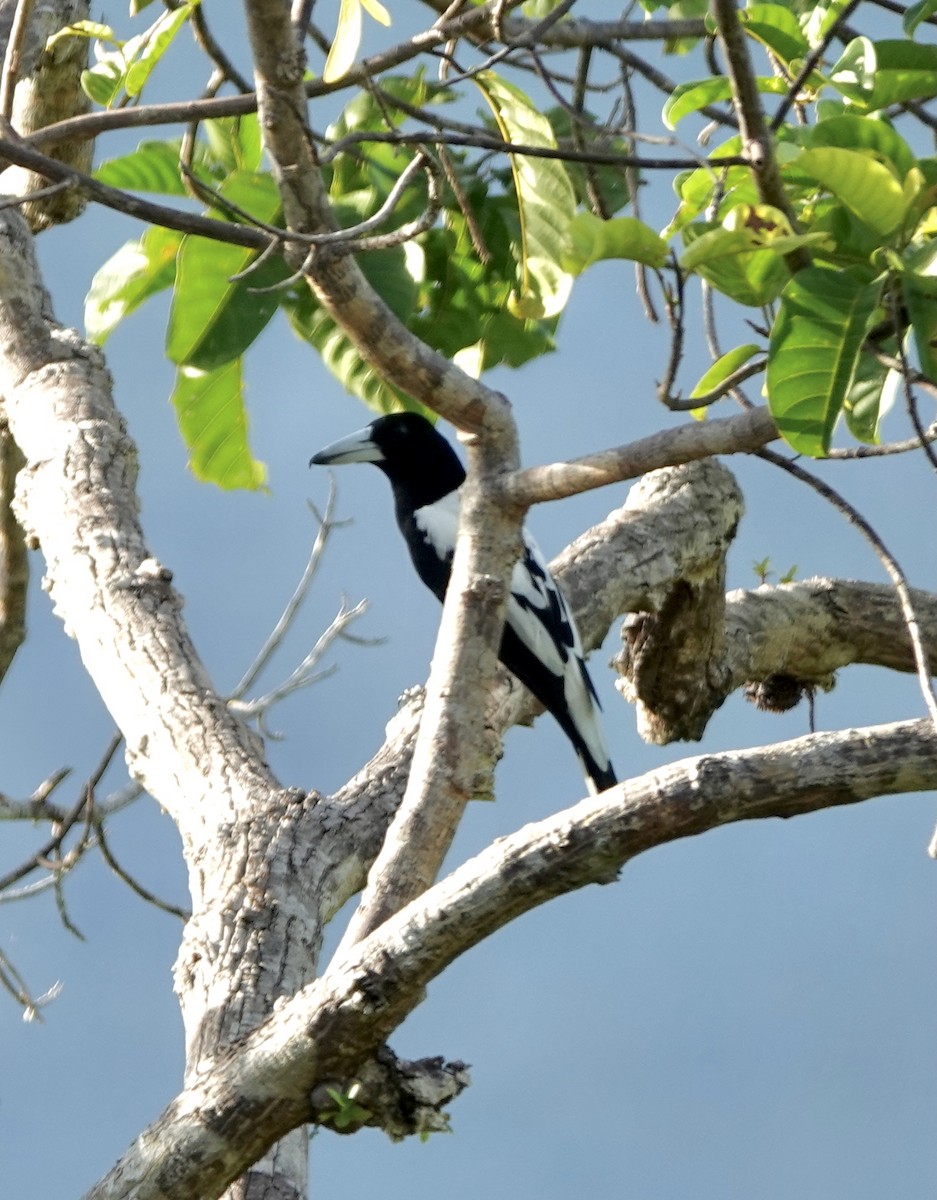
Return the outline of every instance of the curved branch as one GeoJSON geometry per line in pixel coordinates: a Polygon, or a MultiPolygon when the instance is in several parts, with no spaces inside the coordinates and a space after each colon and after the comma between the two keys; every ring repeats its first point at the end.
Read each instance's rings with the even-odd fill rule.
{"type": "Polygon", "coordinates": [[[718,455],[754,452],[779,437],[775,422],[766,408],[753,408],[731,417],[688,423],[621,446],[565,462],[524,469],[513,474],[503,484],[505,494],[511,503],[527,507],[537,503],[564,498],[613,483],[635,478],[650,471],[718,455]]]}
{"type": "Polygon", "coordinates": [[[286,1002],[240,1046],[229,1051],[173,1101],[84,1200],[116,1200],[132,1192],[135,1200],[189,1200],[216,1196],[268,1147],[293,1127],[314,1117],[310,1096],[319,1083],[354,1078],[357,1070],[421,999],[425,986],[457,957],[517,917],[550,899],[592,883],[612,883],[625,863],[645,850],[740,820],[788,817],[837,805],[937,786],[937,741],[930,721],[920,720],[803,737],[761,749],[693,757],[656,770],[498,841],[399,913],[333,965],[323,977],[286,1002]]]}

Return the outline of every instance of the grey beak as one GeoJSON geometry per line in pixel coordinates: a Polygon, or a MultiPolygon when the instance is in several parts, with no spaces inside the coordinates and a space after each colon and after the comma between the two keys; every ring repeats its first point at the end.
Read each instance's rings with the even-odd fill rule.
{"type": "Polygon", "coordinates": [[[311,459],[309,465],[337,465],[349,463],[379,463],[385,460],[383,453],[372,439],[370,428],[365,428],[332,443],[315,454],[311,459]]]}

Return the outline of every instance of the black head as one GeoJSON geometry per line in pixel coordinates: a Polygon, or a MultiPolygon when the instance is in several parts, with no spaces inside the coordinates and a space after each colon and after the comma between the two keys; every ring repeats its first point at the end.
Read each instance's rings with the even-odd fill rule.
{"type": "Polygon", "coordinates": [[[310,465],[337,465],[346,463],[369,462],[379,467],[389,478],[396,493],[402,494],[410,505],[417,507],[433,502],[457,489],[464,480],[465,474],[461,462],[450,445],[426,418],[416,413],[404,412],[379,417],[365,428],[328,446],[312,457],[310,465]]]}

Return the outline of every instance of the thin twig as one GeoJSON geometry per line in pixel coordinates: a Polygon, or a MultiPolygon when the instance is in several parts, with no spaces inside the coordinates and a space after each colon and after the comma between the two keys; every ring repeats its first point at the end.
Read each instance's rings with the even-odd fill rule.
{"type": "Polygon", "coordinates": [[[61,991],[62,986],[59,981],[39,997],[31,996],[24,979],[6,955],[0,950],[0,985],[20,1004],[24,1006],[23,1019],[28,1022],[42,1020],[40,1009],[56,998],[61,991]]]}
{"type": "MultiPolygon", "coordinates": [[[[894,585],[911,645],[921,693],[930,718],[937,732],[937,695],[934,690],[924,639],[904,571],[881,537],[870,524],[840,493],[798,464],[768,449],[761,449],[757,456],[779,467],[808,485],[829,502],[857,528],[871,545],[894,585]]],[[[927,849],[931,857],[937,857],[937,833],[927,849]]]]}
{"type": "Polygon", "coordinates": [[[138,895],[145,901],[160,909],[185,921],[191,916],[191,912],[161,899],[138,882],[116,859],[111,851],[103,830],[103,826],[99,825],[97,829],[97,845],[105,861],[112,871],[138,895]]]}
{"type": "Polygon", "coordinates": [[[714,389],[697,397],[682,398],[678,396],[667,396],[661,397],[668,408],[674,412],[692,411],[696,409],[708,407],[732,393],[742,383],[765,370],[767,359],[757,359],[742,366],[728,376],[714,389]]]}
{"type": "Polygon", "coordinates": [[[770,122],[769,127],[772,132],[777,132],[781,127],[791,107],[796,101],[802,87],[822,58],[831,41],[833,40],[842,24],[847,21],[862,0],[851,0],[837,16],[817,46],[813,48],[804,60],[802,67],[792,81],[786,94],[782,99],[770,122]]]}
{"type": "Polygon", "coordinates": [[[320,564],[330,537],[335,530],[347,526],[349,521],[335,521],[334,516],[337,494],[333,473],[329,472],[329,490],[324,512],[320,515],[315,507],[310,503],[309,508],[318,523],[318,528],[308,560],[300,578],[282,613],[251,664],[231,693],[231,700],[241,699],[266,666],[281,643],[307,596],[320,564]]]}

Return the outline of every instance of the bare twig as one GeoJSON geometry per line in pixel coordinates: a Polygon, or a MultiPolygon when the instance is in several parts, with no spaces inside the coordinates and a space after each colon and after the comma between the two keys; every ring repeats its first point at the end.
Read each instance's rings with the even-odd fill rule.
{"type": "MultiPolygon", "coordinates": [[[[766,449],[758,452],[758,456],[774,464],[807,484],[827,500],[857,528],[871,545],[895,586],[911,644],[921,693],[935,730],[937,733],[937,701],[923,636],[906,577],[902,568],[883,540],[871,525],[848,501],[829,485],[791,460],[766,449]]],[[[937,833],[928,848],[931,856],[937,858],[937,833]]]]}
{"type": "Polygon", "coordinates": [[[757,359],[742,366],[725,378],[718,387],[698,397],[684,398],[677,396],[665,397],[664,402],[671,411],[692,411],[696,409],[708,407],[733,392],[741,383],[765,370],[767,359],[757,359]]]}
{"type": "Polygon", "coordinates": [[[318,522],[318,528],[308,560],[298,583],[279,618],[251,664],[231,693],[231,700],[241,699],[263,670],[281,643],[306,597],[316,574],[329,539],[335,530],[347,525],[349,521],[336,521],[334,515],[337,496],[333,473],[329,472],[329,490],[324,512],[320,515],[311,503],[310,510],[318,522]]]}
{"type": "Polygon", "coordinates": [[[161,899],[142,885],[117,861],[112,852],[105,836],[103,826],[98,824],[96,830],[96,843],[105,861],[112,871],[138,895],[146,902],[161,910],[178,917],[183,920],[188,920],[191,915],[189,911],[161,899]]]}
{"type": "Polygon", "coordinates": [[[55,999],[61,991],[62,983],[57,983],[40,996],[34,998],[30,993],[23,977],[4,953],[0,950],[0,985],[24,1008],[23,1019],[28,1022],[42,1020],[40,1009],[55,999]]]}

